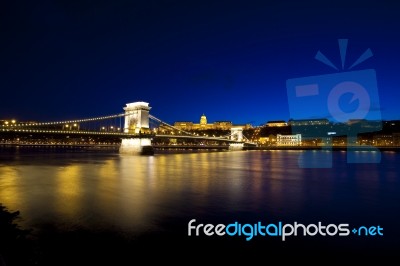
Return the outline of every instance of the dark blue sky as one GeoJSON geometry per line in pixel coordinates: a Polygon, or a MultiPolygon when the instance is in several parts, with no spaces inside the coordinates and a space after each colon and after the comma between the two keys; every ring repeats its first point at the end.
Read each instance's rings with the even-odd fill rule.
{"type": "Polygon", "coordinates": [[[384,119],[399,119],[400,49],[400,5],[389,1],[176,1],[9,1],[0,5],[0,85],[1,95],[0,118],[16,118],[20,120],[56,120],[91,117],[119,113],[127,102],[148,101],[152,107],[151,114],[167,122],[182,121],[198,121],[202,113],[206,114],[209,121],[229,120],[235,123],[250,123],[257,125],[273,120],[287,120],[294,115],[289,113],[286,85],[287,79],[339,72],[313,59],[318,49],[340,67],[340,57],[337,40],[341,38],[349,39],[346,63],[351,64],[369,47],[375,55],[352,70],[376,69],[381,111],[384,119]]]}

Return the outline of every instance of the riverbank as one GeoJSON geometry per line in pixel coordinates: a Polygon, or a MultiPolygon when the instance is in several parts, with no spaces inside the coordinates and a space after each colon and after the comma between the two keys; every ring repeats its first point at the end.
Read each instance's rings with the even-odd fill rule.
{"type": "Polygon", "coordinates": [[[0,203],[0,266],[26,265],[27,266],[32,265],[36,265],[33,242],[28,239],[30,231],[29,230],[21,229],[17,222],[18,222],[20,218],[20,212],[16,211],[12,212],[0,203]]]}
{"type": "Polygon", "coordinates": [[[264,146],[260,147],[246,147],[243,149],[248,150],[323,150],[344,151],[352,150],[355,151],[374,151],[377,149],[380,151],[400,151],[400,147],[398,146],[380,146],[376,147],[366,146],[335,146],[331,147],[323,146],[264,146]]]}
{"type": "MultiPolygon", "coordinates": [[[[244,146],[244,150],[264,150],[268,151],[279,150],[292,150],[296,151],[301,150],[322,150],[345,151],[351,150],[356,151],[374,151],[377,149],[380,151],[400,151],[400,146],[379,146],[375,147],[369,146],[347,146],[333,146],[332,147],[326,146],[244,146]]],[[[1,143],[0,147],[32,148],[58,149],[92,151],[110,150],[117,151],[119,150],[120,145],[116,144],[28,144],[6,143],[1,143]]],[[[157,145],[153,147],[156,152],[169,151],[173,150],[176,151],[191,151],[195,150],[208,151],[228,151],[230,146],[197,146],[173,145],[169,146],[165,145],[163,146],[157,145]]]]}

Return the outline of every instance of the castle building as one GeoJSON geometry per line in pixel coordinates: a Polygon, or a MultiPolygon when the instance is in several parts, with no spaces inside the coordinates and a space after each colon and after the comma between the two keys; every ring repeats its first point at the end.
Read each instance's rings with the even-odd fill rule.
{"type": "Polygon", "coordinates": [[[285,121],[281,120],[277,120],[275,121],[268,121],[266,124],[266,126],[271,127],[283,127],[288,125],[285,121]]]}
{"type": "Polygon", "coordinates": [[[175,127],[181,130],[187,130],[185,131],[196,130],[231,130],[232,127],[240,127],[243,129],[247,129],[252,128],[252,124],[234,124],[230,121],[217,121],[213,123],[208,123],[207,118],[204,113],[200,118],[200,122],[198,123],[194,123],[190,121],[178,121],[174,123],[174,127],[175,127]]]}

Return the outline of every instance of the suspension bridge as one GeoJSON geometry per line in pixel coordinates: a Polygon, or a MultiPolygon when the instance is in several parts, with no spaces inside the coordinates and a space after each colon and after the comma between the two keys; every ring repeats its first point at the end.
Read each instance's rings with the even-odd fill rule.
{"type": "Polygon", "coordinates": [[[147,102],[134,102],[126,104],[123,108],[124,112],[116,114],[92,118],[76,119],[62,121],[40,122],[12,123],[4,124],[0,126],[0,132],[32,135],[73,136],[81,138],[106,137],[118,138],[121,139],[119,149],[120,153],[143,153],[150,150],[155,146],[162,147],[164,142],[159,140],[175,141],[175,146],[186,147],[211,147],[224,146],[231,150],[242,150],[246,145],[255,146],[255,144],[248,140],[243,134],[243,129],[235,127],[231,128],[230,132],[222,136],[215,136],[200,135],[199,133],[182,130],[173,126],[150,114],[151,108],[147,102]],[[176,140],[181,140],[181,144],[176,144],[176,140]]]}

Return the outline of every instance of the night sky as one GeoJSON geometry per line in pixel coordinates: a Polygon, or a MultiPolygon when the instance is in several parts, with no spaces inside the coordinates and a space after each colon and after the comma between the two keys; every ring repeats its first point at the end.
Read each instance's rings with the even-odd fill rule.
{"type": "Polygon", "coordinates": [[[127,102],[148,101],[152,107],[151,114],[169,123],[176,121],[198,121],[204,112],[210,122],[221,120],[259,125],[271,120],[287,120],[293,116],[289,111],[286,79],[342,72],[338,43],[338,39],[348,39],[345,70],[369,47],[374,55],[351,70],[376,69],[382,119],[400,119],[399,107],[400,61],[400,4],[390,1],[205,1],[3,1],[0,5],[0,88],[1,94],[0,119],[7,119],[47,121],[93,117],[120,113],[127,102]],[[335,70],[314,58],[318,49],[340,68],[335,70]]]}

